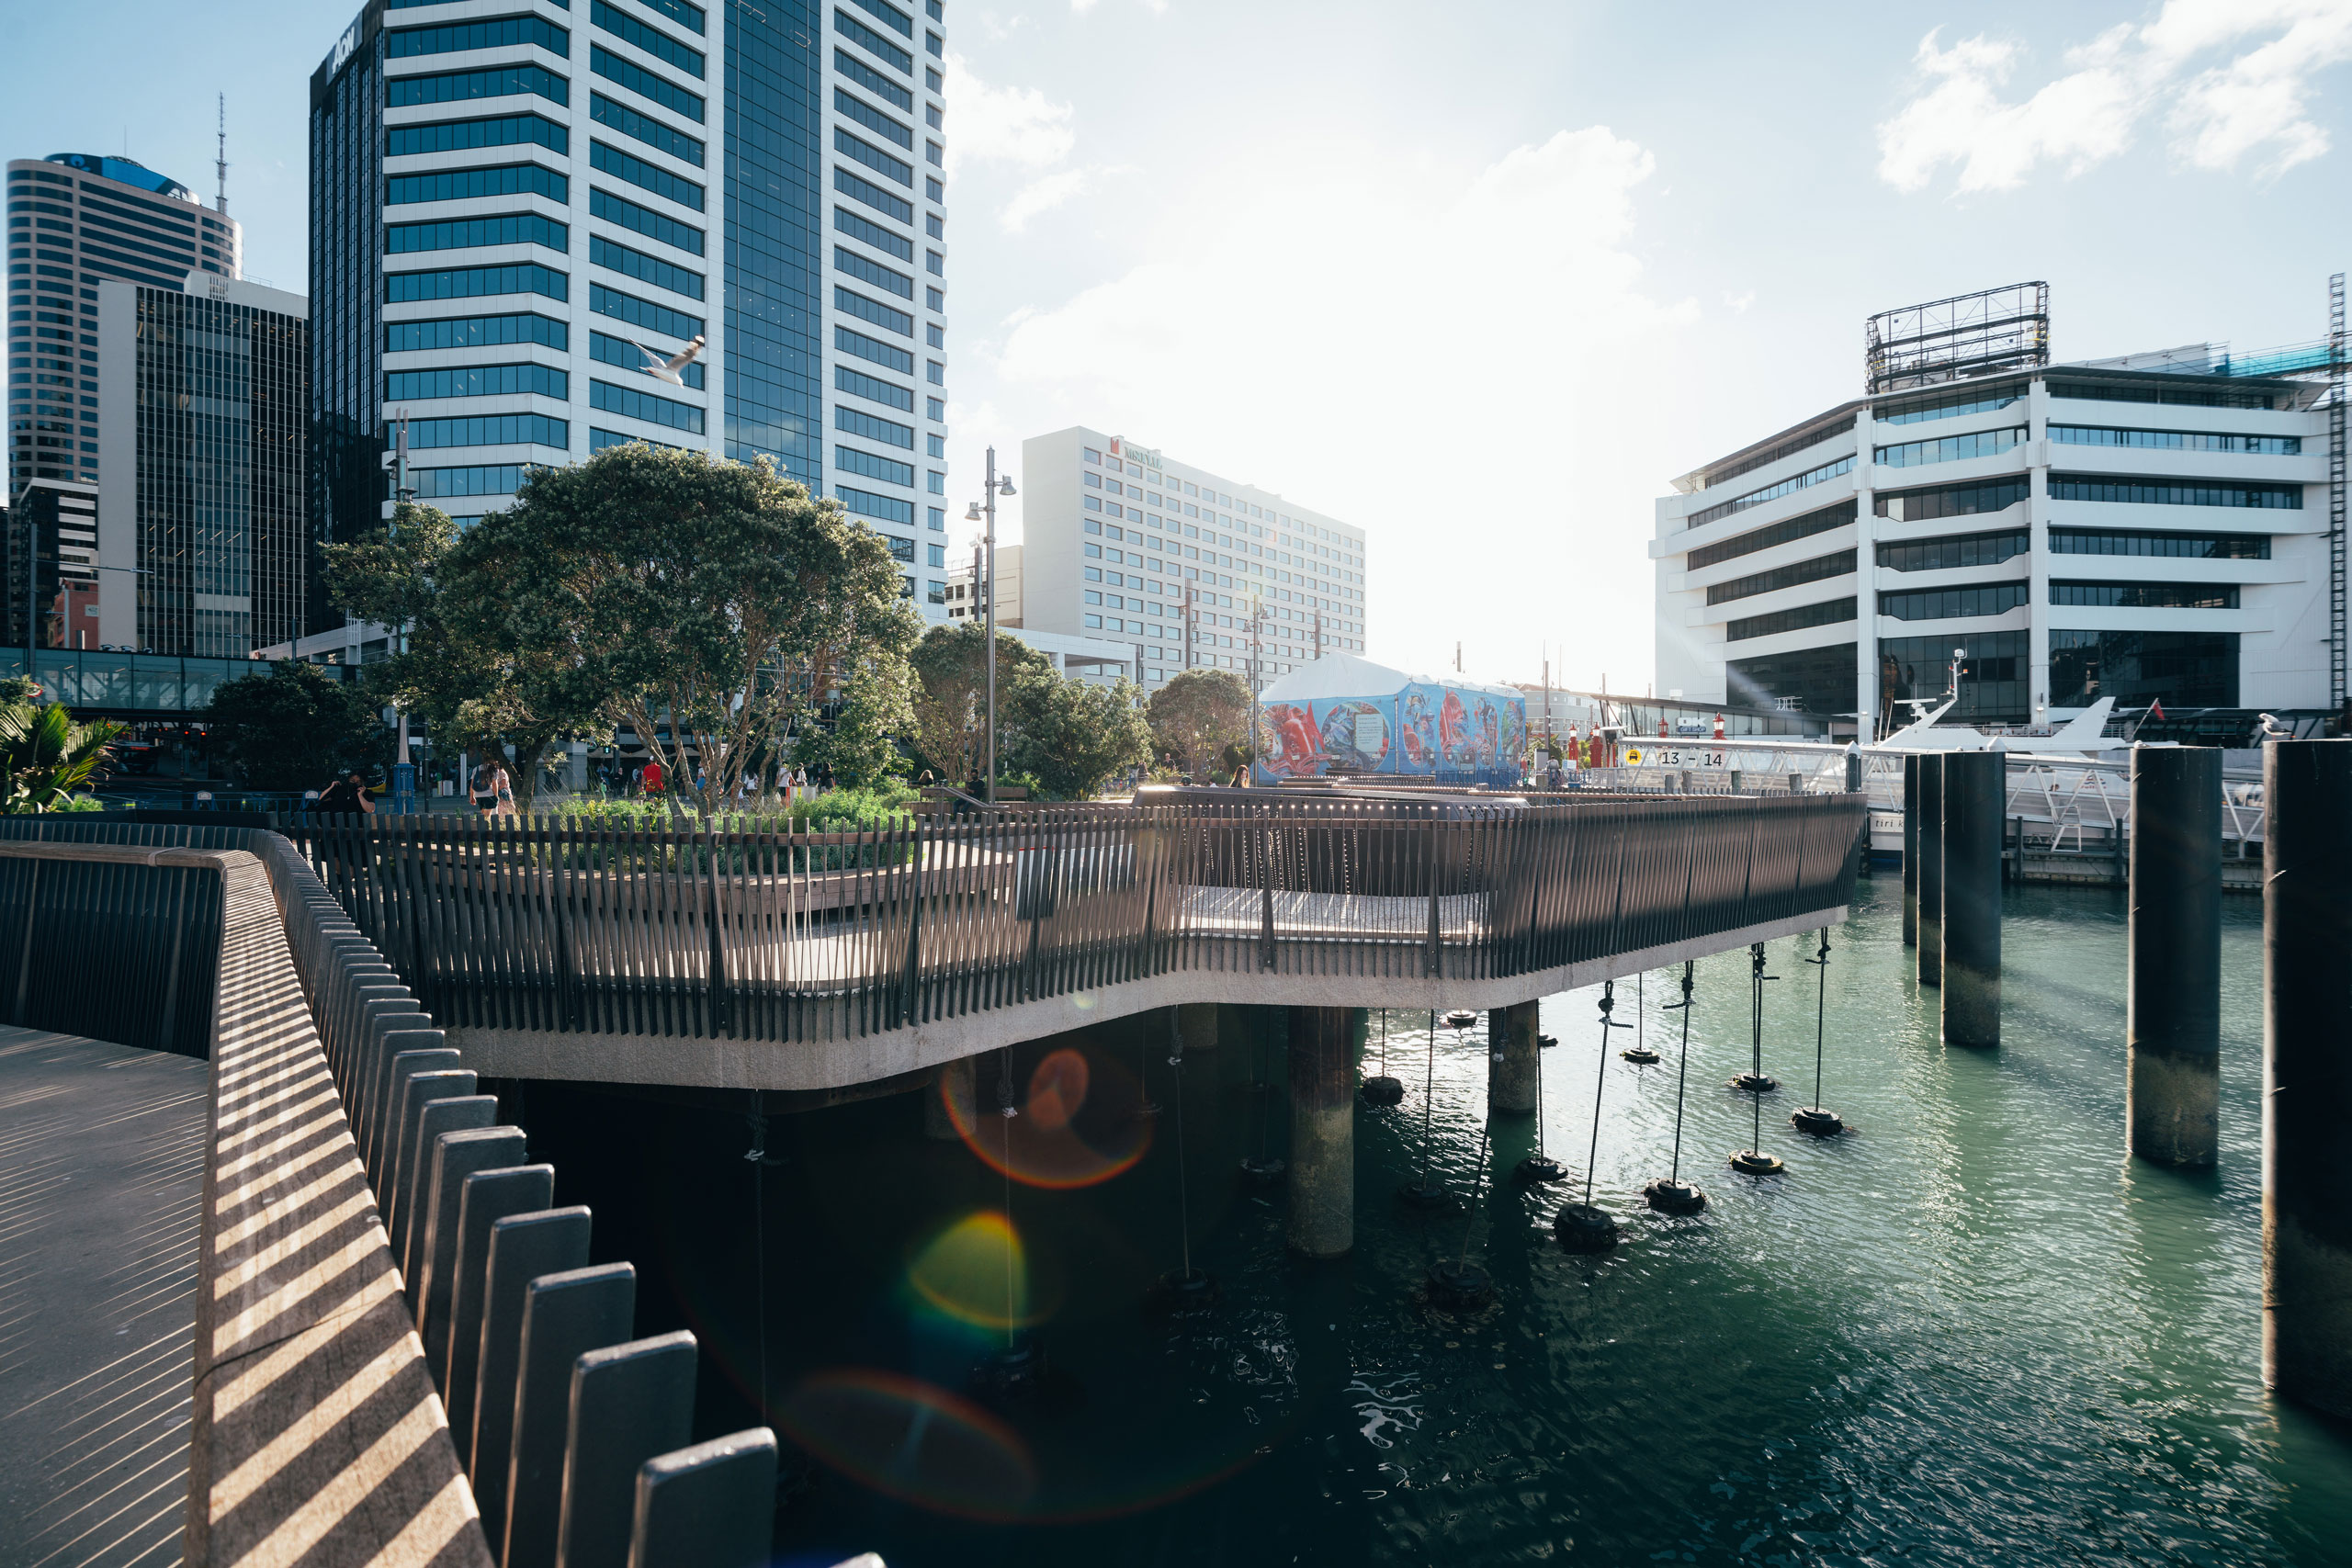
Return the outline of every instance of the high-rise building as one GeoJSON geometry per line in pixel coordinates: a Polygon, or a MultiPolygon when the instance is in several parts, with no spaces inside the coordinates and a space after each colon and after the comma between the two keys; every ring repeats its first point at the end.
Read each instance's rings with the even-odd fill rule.
{"type": "MultiPolygon", "coordinates": [[[[381,467],[393,415],[404,412],[418,497],[465,519],[507,506],[527,467],[579,460],[613,443],[639,440],[748,460],[763,455],[887,536],[916,600],[940,619],[946,603],[944,0],[924,0],[922,18],[890,0],[794,0],[707,9],[688,0],[532,0],[494,17],[460,0],[396,6],[370,0],[311,81],[313,486],[320,528],[339,537],[379,515],[390,496],[381,467]]],[[[333,619],[320,595],[313,628],[333,619]]]]}
{"type": "Polygon", "coordinates": [[[100,647],[100,575],[97,569],[98,501],[96,486],[69,479],[36,479],[20,487],[6,517],[6,601],[8,611],[6,638],[8,648],[94,649],[100,647]]]}
{"type": "Polygon", "coordinates": [[[7,165],[9,489],[12,495],[34,479],[96,484],[100,457],[98,360],[102,283],[116,280],[177,290],[191,269],[232,278],[240,276],[242,229],[224,213],[207,210],[188,188],[127,158],[62,152],[45,159],[11,161],[7,165]]]}
{"type": "Polygon", "coordinates": [[[301,635],[304,607],[309,485],[306,449],[308,330],[306,299],[254,283],[191,271],[178,289],[110,281],[101,286],[97,572],[99,633],[88,645],[186,657],[233,658],[301,635]]]}
{"type": "Polygon", "coordinates": [[[1959,665],[1952,722],[2028,726],[2068,719],[2105,695],[2125,708],[2320,710],[2329,705],[2327,422],[2321,382],[2293,378],[2294,355],[2234,359],[2204,344],[2098,362],[2048,364],[2046,292],[2030,352],[1987,352],[1986,331],[2038,320],[1993,294],[1890,314],[1918,317],[1886,335],[1916,362],[1881,364],[1875,332],[1870,392],[1685,474],[1656,506],[1657,684],[1697,701],[1802,708],[1865,740],[1911,718],[1910,701],[1939,699],[1959,665]]]}
{"type": "Polygon", "coordinates": [[[1022,613],[1024,626],[1141,644],[1146,687],[1154,688],[1188,667],[1226,668],[1247,673],[1254,651],[1261,678],[1270,679],[1333,649],[1361,654],[1365,649],[1365,540],[1361,529],[1301,508],[1275,494],[1164,458],[1161,453],[1082,426],[1024,440],[1021,478],[1023,496],[1022,613]]]}

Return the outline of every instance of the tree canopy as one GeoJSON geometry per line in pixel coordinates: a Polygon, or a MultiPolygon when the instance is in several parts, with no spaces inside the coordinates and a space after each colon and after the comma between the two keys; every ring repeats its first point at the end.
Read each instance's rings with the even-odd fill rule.
{"type": "MultiPolygon", "coordinates": [[[[1132,682],[1108,687],[1059,674],[1047,657],[1015,636],[1001,632],[997,637],[998,774],[1029,773],[1047,795],[1061,799],[1089,798],[1119,771],[1149,761],[1150,739],[1132,682]]],[[[979,778],[986,769],[986,629],[981,624],[965,622],[930,628],[911,658],[920,685],[914,699],[914,745],[925,763],[950,784],[979,778]]]]}
{"type": "Polygon", "coordinates": [[[1252,732],[1252,703],[1249,686],[1237,672],[1219,669],[1194,669],[1175,675],[1150,696],[1147,710],[1151,737],[1162,753],[1173,759],[1187,774],[1198,779],[1231,746],[1248,747],[1252,732]]]}
{"type": "Polygon", "coordinates": [[[748,464],[635,443],[607,447],[576,467],[535,469],[509,511],[484,517],[449,553],[444,593],[468,584],[451,624],[515,661],[524,704],[541,717],[594,713],[606,725],[627,724],[662,760],[678,792],[691,792],[699,762],[705,809],[732,797],[745,773],[800,728],[803,759],[831,766],[838,782],[857,786],[887,775],[899,760],[893,740],[911,725],[910,651],[922,629],[886,541],[763,459],[748,464]],[[831,730],[819,737],[812,720],[825,703],[836,710],[831,730]]]}
{"type": "Polygon", "coordinates": [[[900,762],[896,739],[910,727],[912,678],[905,659],[921,628],[886,542],[762,459],[750,465],[632,442],[605,449],[578,466],[531,469],[511,507],[458,534],[441,512],[403,504],[387,531],[329,551],[330,585],[338,604],[356,616],[408,629],[405,648],[380,665],[380,690],[427,718],[437,739],[471,749],[513,744],[526,807],[545,751],[568,740],[605,741],[625,725],[663,762],[672,798],[693,794],[699,763],[701,806],[715,809],[797,729],[798,759],[855,786],[885,777],[900,762]]]}
{"type": "Polygon", "coordinates": [[[338,680],[316,665],[288,660],[217,687],[203,715],[212,741],[248,787],[293,792],[320,786],[351,771],[375,775],[390,761],[394,738],[382,721],[379,698],[359,682],[338,680]]]}

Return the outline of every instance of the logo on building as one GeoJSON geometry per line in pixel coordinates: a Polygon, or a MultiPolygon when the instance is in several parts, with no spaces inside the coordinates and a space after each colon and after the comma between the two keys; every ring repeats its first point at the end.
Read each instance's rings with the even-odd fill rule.
{"type": "Polygon", "coordinates": [[[1150,468],[1158,468],[1163,467],[1160,452],[1157,449],[1143,447],[1125,442],[1123,437],[1112,437],[1109,443],[1110,455],[1150,468]]]}

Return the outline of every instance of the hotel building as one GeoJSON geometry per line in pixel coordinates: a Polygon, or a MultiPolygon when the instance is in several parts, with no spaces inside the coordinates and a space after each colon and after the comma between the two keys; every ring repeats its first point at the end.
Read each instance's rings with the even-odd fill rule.
{"type": "Polygon", "coordinates": [[[1363,652],[1365,543],[1362,530],[1105,433],[1074,427],[1023,441],[1020,482],[1024,495],[1021,602],[1024,626],[1139,645],[1147,690],[1192,667],[1225,668],[1247,674],[1255,650],[1261,680],[1270,680],[1329,651],[1363,652]]]}

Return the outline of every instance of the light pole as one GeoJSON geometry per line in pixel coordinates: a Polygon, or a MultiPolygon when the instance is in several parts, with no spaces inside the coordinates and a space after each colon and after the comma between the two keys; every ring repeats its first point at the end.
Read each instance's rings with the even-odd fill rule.
{"type": "Polygon", "coordinates": [[[986,799],[990,806],[996,804],[997,734],[995,652],[997,620],[994,592],[996,497],[1017,495],[1012,477],[997,475],[993,446],[986,453],[985,502],[973,502],[967,509],[967,521],[984,522],[987,581],[984,586],[986,615],[986,799]]]}

